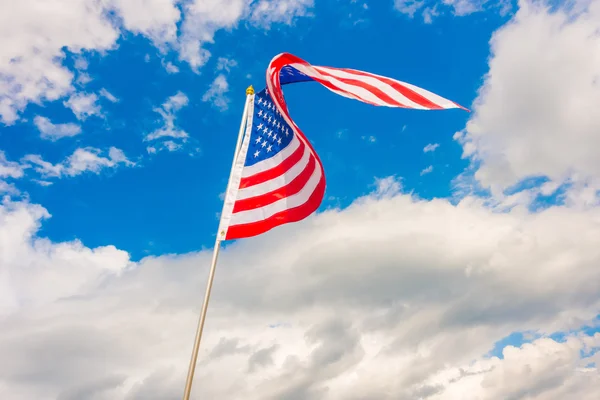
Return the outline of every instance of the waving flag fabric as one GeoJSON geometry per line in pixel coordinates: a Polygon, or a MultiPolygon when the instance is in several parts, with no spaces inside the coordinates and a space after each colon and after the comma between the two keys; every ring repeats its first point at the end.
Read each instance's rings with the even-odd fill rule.
{"type": "Polygon", "coordinates": [[[326,182],[322,163],[307,138],[291,118],[282,90],[282,85],[308,81],[317,82],[337,94],[373,105],[428,110],[463,108],[458,104],[410,84],[366,72],[349,69],[313,66],[291,54],[284,53],[274,57],[267,70],[267,88],[251,96],[244,138],[232,171],[230,184],[226,197],[219,230],[219,239],[230,240],[258,235],[280,225],[301,220],[312,214],[320,205],[324,195],[326,182]]]}

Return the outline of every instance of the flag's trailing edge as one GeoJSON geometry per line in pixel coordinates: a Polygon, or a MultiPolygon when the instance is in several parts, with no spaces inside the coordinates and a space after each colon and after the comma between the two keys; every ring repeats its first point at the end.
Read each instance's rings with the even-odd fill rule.
{"type": "Polygon", "coordinates": [[[438,110],[464,107],[421,88],[386,77],[350,69],[313,66],[293,55],[283,52],[271,61],[266,73],[267,88],[250,96],[244,138],[234,165],[228,190],[226,194],[219,230],[219,240],[229,240],[255,236],[282,224],[300,221],[317,210],[323,199],[326,183],[323,167],[317,154],[304,134],[291,118],[282,90],[282,85],[308,81],[318,82],[334,93],[373,105],[426,110],[438,110]]]}

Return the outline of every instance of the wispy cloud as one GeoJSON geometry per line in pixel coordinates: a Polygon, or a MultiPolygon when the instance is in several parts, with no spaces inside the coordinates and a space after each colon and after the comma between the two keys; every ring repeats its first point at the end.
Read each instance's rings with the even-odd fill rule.
{"type": "Polygon", "coordinates": [[[52,123],[50,119],[45,117],[39,116],[34,117],[34,124],[38,129],[40,133],[40,137],[47,140],[56,141],[62,138],[75,136],[81,133],[81,128],[79,125],[72,123],[66,123],[56,124],[52,123]]]}
{"type": "Polygon", "coordinates": [[[226,96],[226,94],[229,90],[229,86],[226,78],[224,74],[219,74],[211,84],[207,92],[203,95],[202,100],[205,102],[210,102],[215,107],[223,111],[228,110],[229,100],[226,96]]]}
{"type": "Polygon", "coordinates": [[[152,141],[161,138],[172,138],[181,139],[184,141],[189,137],[188,133],[177,127],[175,123],[176,117],[176,113],[184,107],[188,105],[189,101],[188,97],[183,92],[179,91],[174,95],[169,97],[160,107],[154,108],[154,111],[161,115],[163,124],[162,127],[148,134],[144,139],[146,141],[152,141]]]}
{"type": "Polygon", "coordinates": [[[114,103],[118,102],[118,98],[117,98],[107,90],[104,88],[102,88],[99,93],[101,96],[107,99],[111,102],[114,103]]]}
{"type": "Polygon", "coordinates": [[[421,176],[431,173],[433,170],[433,166],[431,165],[421,171],[420,174],[421,176]]]}
{"type": "Polygon", "coordinates": [[[217,61],[217,68],[216,66],[217,71],[221,71],[224,70],[228,72],[230,72],[231,68],[237,66],[237,61],[232,59],[229,59],[224,57],[220,57],[217,61]]]}
{"type": "Polygon", "coordinates": [[[413,18],[415,14],[424,4],[424,0],[394,0],[394,8],[400,12],[407,15],[411,18],[413,18]]]}
{"type": "Polygon", "coordinates": [[[53,177],[58,178],[69,176],[76,176],[86,172],[91,172],[98,175],[103,168],[115,168],[120,165],[129,166],[135,165],[135,163],[129,160],[121,149],[111,147],[108,152],[107,156],[103,156],[101,150],[93,147],[77,148],[67,159],[60,163],[53,164],[44,160],[40,155],[31,154],[23,157],[22,161],[30,164],[34,169],[38,173],[45,178],[53,177]]]}
{"type": "Polygon", "coordinates": [[[366,135],[361,137],[362,139],[370,143],[374,143],[378,140],[377,139],[375,136],[371,135],[366,135]]]}
{"type": "Polygon", "coordinates": [[[434,152],[440,145],[437,143],[433,144],[428,144],[424,147],[423,152],[425,153],[430,152],[434,152]]]}

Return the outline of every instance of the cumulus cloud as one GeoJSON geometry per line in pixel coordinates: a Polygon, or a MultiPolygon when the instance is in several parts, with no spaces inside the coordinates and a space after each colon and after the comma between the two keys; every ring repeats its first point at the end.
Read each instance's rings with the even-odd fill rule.
{"type": "Polygon", "coordinates": [[[118,32],[104,15],[104,10],[100,2],[90,1],[73,2],[66,0],[52,0],[48,2],[40,2],[33,0],[26,0],[17,2],[4,3],[0,8],[0,94],[0,116],[4,123],[12,123],[17,119],[17,115],[31,102],[50,101],[57,100],[71,91],[74,74],[61,64],[65,58],[64,48],[77,53],[87,50],[105,51],[112,48],[118,36],[118,32]]]}
{"type": "Polygon", "coordinates": [[[101,115],[101,111],[100,107],[97,103],[98,97],[96,94],[81,93],[77,93],[70,96],[67,100],[63,102],[64,105],[72,110],[76,117],[80,120],[84,120],[93,115],[101,115]]]}
{"type": "MultiPolygon", "coordinates": [[[[227,244],[221,254],[193,390],[197,398],[296,399],[407,399],[459,400],[526,399],[530,400],[595,399],[600,388],[598,371],[600,336],[584,333],[597,328],[600,303],[600,208],[595,202],[595,188],[583,187],[568,194],[588,206],[550,205],[534,212],[529,209],[530,193],[525,189],[498,203],[466,194],[458,201],[440,199],[423,200],[404,192],[398,178],[387,177],[375,180],[373,192],[356,200],[345,209],[331,209],[258,237],[227,244]],[[513,332],[529,332],[528,343],[500,346],[501,358],[487,354],[513,332]]],[[[42,223],[51,216],[41,205],[3,200],[0,209],[0,394],[14,400],[38,399],[161,400],[181,397],[211,253],[207,250],[189,254],[148,257],[134,263],[126,252],[109,245],[91,248],[79,241],[55,242],[43,236],[42,223]]],[[[475,136],[473,127],[486,126],[485,101],[481,101],[469,126],[458,136],[482,181],[505,185],[521,178],[509,150],[517,143],[511,135],[501,140],[481,127],[479,137],[492,137],[491,144],[499,144],[495,153],[475,136]],[[505,152],[508,178],[485,171],[505,152]]],[[[57,177],[131,164],[123,152],[113,147],[107,153],[84,147],[57,165],[31,154],[23,159],[43,176],[57,177]]],[[[562,41],[572,36],[591,41],[592,9],[581,9],[566,22],[543,8],[524,6],[517,18],[495,37],[516,28],[527,15],[533,38],[543,37],[546,18],[559,18],[561,34],[554,37],[558,60],[564,57],[562,41]],[[586,34],[575,35],[574,23],[586,34]]],[[[551,132],[554,140],[534,142],[541,146],[555,146],[554,137],[571,133],[573,147],[581,158],[556,153],[559,165],[571,163],[580,176],[594,177],[592,156],[594,137],[577,124],[582,112],[572,104],[560,118],[573,123],[551,132]]],[[[535,110],[553,102],[546,92],[541,104],[528,105],[525,128],[515,122],[507,126],[520,129],[523,149],[554,115],[535,110]]],[[[156,136],[183,139],[174,116],[189,100],[179,92],[158,108],[168,135],[156,136]]],[[[5,177],[18,178],[25,167],[0,154],[0,169],[5,177]]],[[[494,61],[501,52],[495,51],[481,99],[493,92],[494,61]]],[[[537,189],[547,195],[560,189],[561,180],[553,179],[537,189]]],[[[536,162],[543,174],[557,177],[552,165],[536,162]]],[[[581,76],[589,78],[587,58],[574,58],[581,65],[581,76]]],[[[516,57],[512,64],[536,63],[526,57],[516,57]]],[[[567,98],[577,106],[577,97],[567,94],[567,98]]],[[[197,40],[213,40],[210,33],[197,40]]]]}
{"type": "MultiPolygon", "coordinates": [[[[578,210],[557,206],[532,215],[519,209],[497,214],[476,198],[466,198],[456,205],[444,200],[423,201],[402,193],[392,177],[379,180],[374,194],[358,199],[345,210],[331,210],[265,235],[227,246],[222,253],[201,350],[193,394],[200,398],[231,398],[238,395],[251,399],[309,398],[327,399],[402,398],[464,399],[464,392],[481,399],[509,398],[560,399],[571,393],[582,399],[593,399],[598,389],[597,371],[589,365],[598,359],[592,350],[600,345],[600,337],[572,334],[564,342],[548,339],[549,332],[577,329],[594,321],[600,302],[598,262],[599,209],[578,210]],[[486,357],[497,341],[515,331],[533,331],[539,339],[519,347],[505,346],[502,358],[486,357]]],[[[177,398],[181,394],[211,252],[147,258],[133,263],[126,253],[111,246],[91,249],[79,242],[55,243],[38,236],[42,221],[49,215],[42,207],[25,203],[5,203],[0,210],[0,303],[3,316],[0,320],[0,384],[10,399],[49,398],[150,399],[177,398]]]]}
{"type": "MultiPolygon", "coordinates": [[[[291,24],[296,17],[307,15],[306,9],[311,7],[312,1],[305,0],[267,1],[232,0],[224,3],[219,0],[194,0],[182,3],[178,0],[84,0],[74,3],[69,0],[50,0],[43,2],[35,0],[24,0],[16,3],[11,2],[0,4],[0,120],[6,124],[14,124],[28,104],[50,102],[69,97],[66,104],[80,117],[99,114],[91,95],[77,94],[73,83],[84,85],[90,82],[92,78],[86,71],[88,66],[85,57],[91,53],[104,55],[117,47],[118,38],[127,31],[147,37],[163,54],[173,50],[196,71],[209,59],[210,53],[205,46],[214,42],[214,35],[218,30],[235,28],[242,18],[251,21],[255,26],[266,27],[275,22],[291,24]],[[64,64],[69,54],[74,54],[74,71],[64,64]]],[[[176,66],[167,64],[167,71],[175,73],[176,66]]]]}
{"type": "Polygon", "coordinates": [[[595,149],[600,146],[600,115],[593,109],[600,101],[600,87],[599,80],[600,60],[597,56],[600,40],[597,32],[600,27],[600,2],[576,2],[578,7],[560,6],[553,11],[543,2],[523,1],[513,20],[495,33],[491,41],[492,56],[489,63],[489,70],[474,106],[474,113],[465,130],[454,137],[463,145],[464,155],[480,165],[474,177],[484,186],[500,191],[517,184],[527,178],[544,177],[559,183],[589,184],[600,189],[600,162],[595,149]]]}
{"type": "Polygon", "coordinates": [[[4,151],[0,150],[0,178],[21,178],[24,174],[24,166],[17,162],[8,160],[4,151]]]}
{"type": "Polygon", "coordinates": [[[34,123],[40,132],[41,138],[49,140],[54,141],[58,140],[62,138],[75,136],[81,133],[81,128],[79,125],[72,123],[66,123],[56,124],[52,123],[50,119],[45,117],[39,116],[34,117],[34,123]]]}
{"type": "Polygon", "coordinates": [[[86,172],[91,172],[97,174],[102,170],[106,168],[115,168],[121,165],[128,166],[132,166],[136,164],[127,158],[122,150],[114,147],[110,148],[106,157],[102,155],[102,150],[91,147],[77,149],[68,157],[62,162],[55,164],[46,161],[39,155],[32,154],[24,156],[22,161],[34,167],[34,170],[44,177],[54,177],[58,178],[62,177],[79,175],[86,172]]]}

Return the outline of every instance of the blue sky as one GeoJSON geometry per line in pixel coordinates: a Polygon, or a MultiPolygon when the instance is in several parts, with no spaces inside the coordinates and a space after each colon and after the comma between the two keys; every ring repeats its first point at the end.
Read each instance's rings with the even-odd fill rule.
{"type": "MultiPolygon", "coordinates": [[[[292,26],[278,24],[266,31],[240,23],[234,29],[216,32],[214,42],[205,46],[213,55],[197,74],[172,52],[162,56],[148,39],[129,33],[119,39],[117,48],[103,55],[66,53],[65,65],[73,65],[78,58],[86,60],[91,81],[82,88],[87,93],[98,93],[103,87],[119,100],[114,103],[101,96],[98,101],[103,117],[93,115],[81,122],[60,101],[28,106],[22,116],[24,121],[0,129],[0,146],[10,159],[19,159],[30,153],[56,164],[80,147],[106,148],[116,146],[137,166],[52,180],[52,186],[43,186],[31,181],[19,181],[19,188],[29,194],[32,201],[42,203],[54,217],[43,224],[43,234],[56,241],[79,239],[91,247],[110,243],[131,253],[134,260],[150,254],[183,253],[212,245],[220,206],[243,105],[245,89],[250,83],[258,89],[265,87],[265,70],[271,58],[281,52],[291,52],[314,64],[360,69],[412,83],[470,107],[487,67],[488,42],[491,33],[510,17],[492,13],[456,18],[448,14],[439,16],[433,25],[391,10],[388,2],[344,4],[317,2],[312,12],[317,18],[298,18],[292,26]],[[143,137],[161,126],[160,115],[152,110],[180,90],[190,101],[176,115],[176,125],[191,136],[180,150],[148,155],[143,137]],[[33,120],[38,114],[56,123],[77,123],[83,134],[54,141],[42,140],[33,120]],[[219,73],[227,79],[226,110],[201,99],[219,73]],[[218,71],[219,57],[236,65],[218,71]],[[180,72],[168,73],[164,65],[170,61],[180,72]]],[[[339,97],[315,84],[299,84],[285,89],[294,120],[302,127],[323,159],[329,186],[322,208],[347,206],[353,199],[370,191],[374,178],[392,175],[401,177],[405,189],[425,198],[451,196],[453,179],[468,165],[461,157],[462,149],[451,137],[466,124],[469,114],[459,110],[429,112],[377,108],[339,97]],[[429,144],[440,144],[434,152],[422,151],[429,144]],[[433,172],[420,176],[421,171],[432,165],[433,172]]],[[[29,178],[42,179],[31,168],[25,172],[29,178]]]]}
{"type": "Polygon", "coordinates": [[[315,216],[253,238],[227,243],[221,253],[196,379],[209,384],[193,386],[197,398],[299,399],[322,400],[367,398],[449,400],[482,399],[593,399],[599,391],[600,237],[600,116],[595,109],[599,99],[600,0],[385,0],[96,0],[39,2],[24,0],[0,8],[0,231],[0,398],[31,399],[162,400],[180,398],[247,88],[264,89],[266,67],[275,55],[287,51],[315,65],[360,69],[417,85],[472,110],[422,111],[371,106],[336,95],[313,81],[283,87],[292,117],[312,143],[324,165],[327,183],[324,201],[315,216]]]}

